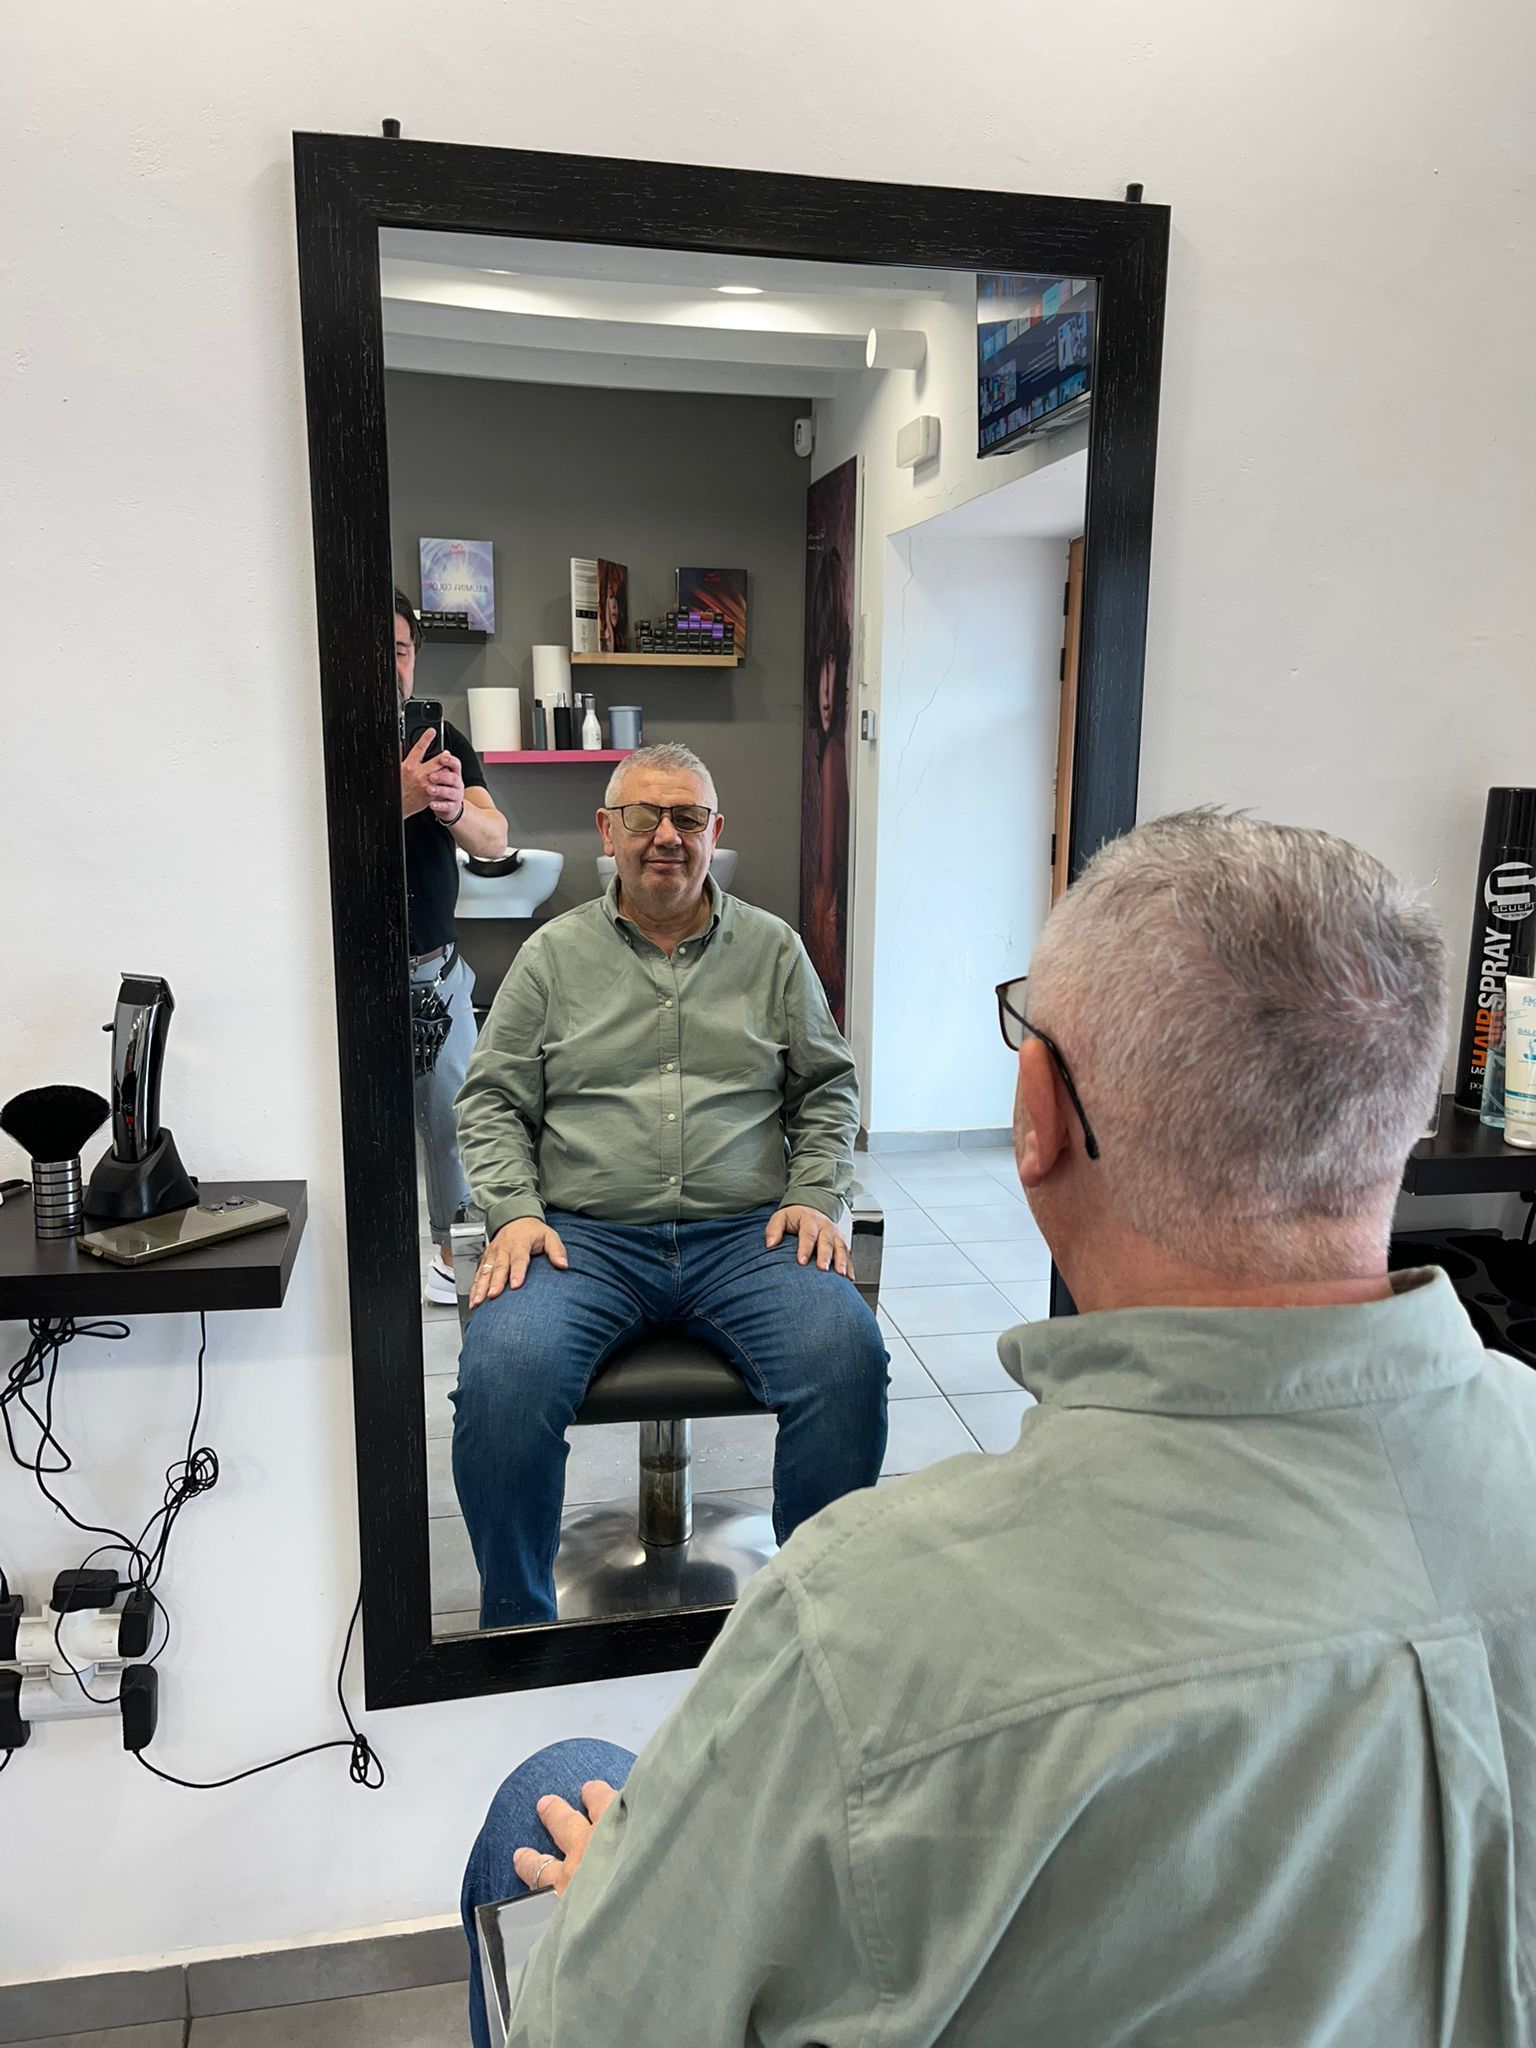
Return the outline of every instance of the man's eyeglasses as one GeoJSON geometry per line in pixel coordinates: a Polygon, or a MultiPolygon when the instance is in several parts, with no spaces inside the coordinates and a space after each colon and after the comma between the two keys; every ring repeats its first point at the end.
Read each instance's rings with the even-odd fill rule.
{"type": "Polygon", "coordinates": [[[695,804],[659,805],[644,803],[610,806],[608,815],[618,817],[627,833],[633,836],[648,836],[656,832],[664,816],[669,818],[675,831],[682,835],[693,836],[706,830],[715,813],[712,807],[695,804]]]}
{"type": "Polygon", "coordinates": [[[1006,1044],[1017,1053],[1026,1035],[1035,1038],[1045,1047],[1054,1064],[1082,1127],[1085,1150],[1090,1160],[1098,1160],[1100,1155],[1098,1143],[1085,1113],[1075,1084],[1062,1054],[1052,1038],[1029,1022],[1023,1014],[1027,977],[1018,977],[996,986],[1000,1027],[1006,1044]]]}

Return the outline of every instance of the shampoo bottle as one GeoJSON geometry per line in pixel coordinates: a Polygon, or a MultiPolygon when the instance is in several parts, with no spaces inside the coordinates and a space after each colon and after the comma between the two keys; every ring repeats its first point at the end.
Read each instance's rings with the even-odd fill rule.
{"type": "Polygon", "coordinates": [[[596,751],[602,749],[602,731],[595,707],[595,696],[589,694],[585,699],[586,709],[581,731],[581,745],[583,750],[596,751]]]}
{"type": "Polygon", "coordinates": [[[556,750],[572,750],[577,746],[577,739],[573,712],[567,701],[564,691],[557,693],[553,714],[553,745],[556,750]]]}

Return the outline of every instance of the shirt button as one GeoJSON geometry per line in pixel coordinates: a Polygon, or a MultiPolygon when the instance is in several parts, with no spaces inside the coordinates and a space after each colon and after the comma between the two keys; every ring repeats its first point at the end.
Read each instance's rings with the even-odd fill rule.
{"type": "Polygon", "coordinates": [[[664,1003],[664,1007],[671,1008],[674,1006],[673,999],[665,999],[664,1003]]]}
{"type": "Polygon", "coordinates": [[[667,1121],[676,1121],[676,1116],[674,1112],[667,1112],[667,1121]]]}
{"type": "Polygon", "coordinates": [[[668,1176],[668,1185],[677,1185],[677,1176],[668,1176]]]}
{"type": "Polygon", "coordinates": [[[667,1062],[665,1069],[668,1073],[674,1071],[675,1062],[667,1062]]]}

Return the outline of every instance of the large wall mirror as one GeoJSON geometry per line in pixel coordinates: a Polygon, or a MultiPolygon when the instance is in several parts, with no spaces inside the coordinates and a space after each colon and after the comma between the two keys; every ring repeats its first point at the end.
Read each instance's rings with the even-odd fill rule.
{"type": "Polygon", "coordinates": [[[1052,898],[1099,843],[1134,820],[1167,223],[1163,209],[339,138],[294,139],[341,1056],[368,1699],[375,1706],[692,1664],[747,1578],[804,1517],[840,1494],[1000,1440],[1019,1400],[977,1355],[975,1333],[1052,1310],[1052,1278],[1005,1151],[1012,1071],[991,986],[1022,973],[1052,898]],[[801,1267],[794,1239],[825,1224],[838,1235],[801,1267]]]}

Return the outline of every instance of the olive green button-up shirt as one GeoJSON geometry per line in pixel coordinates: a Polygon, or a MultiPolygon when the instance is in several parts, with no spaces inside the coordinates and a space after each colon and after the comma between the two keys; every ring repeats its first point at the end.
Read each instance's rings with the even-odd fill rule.
{"type": "Polygon", "coordinates": [[[1001,1340],[1003,1360],[1038,1397],[1008,1454],[962,1457],[841,1501],[804,1526],[749,1587],[686,1696],[637,1764],[528,1965],[510,2030],[517,2048],[1433,2048],[1529,2048],[1536,1990],[1536,1374],[1481,1348],[1445,1277],[1416,1274],[1382,1302],[1345,1310],[1138,1310],[1032,1325],[1001,1340]]]}
{"type": "Polygon", "coordinates": [[[739,1214],[765,1204],[805,1204],[836,1218],[850,1184],[859,1105],[855,1066],[801,940],[783,920],[725,894],[709,881],[712,910],[707,927],[667,955],[618,912],[618,888],[551,921],[523,944],[495,999],[456,1100],[461,1158],[490,1232],[519,1217],[543,1217],[545,1206],[631,1224],[700,1220],[739,1214]]]}

